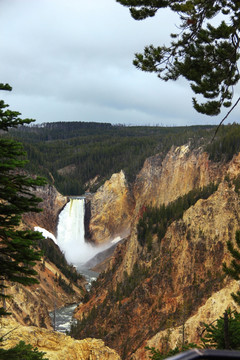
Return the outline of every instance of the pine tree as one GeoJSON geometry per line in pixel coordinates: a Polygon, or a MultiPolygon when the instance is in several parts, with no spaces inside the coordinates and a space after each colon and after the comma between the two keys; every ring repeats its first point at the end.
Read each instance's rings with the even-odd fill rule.
{"type": "Polygon", "coordinates": [[[195,94],[200,94],[206,99],[206,103],[199,103],[195,97],[193,97],[193,106],[198,112],[209,115],[218,115],[223,107],[231,107],[234,90],[234,86],[238,83],[240,76],[238,67],[239,53],[239,45],[240,13],[239,11],[240,1],[212,0],[213,1],[199,0],[176,0],[172,1],[168,0],[154,0],[150,1],[146,0],[115,0],[123,5],[129,7],[131,15],[135,20],[142,20],[153,16],[160,10],[167,8],[179,15],[180,24],[178,27],[179,33],[171,34],[172,41],[169,46],[146,46],[143,54],[137,53],[133,62],[135,66],[143,71],[156,73],[159,78],[165,81],[172,80],[177,80],[181,75],[190,82],[190,86],[195,94]]]}
{"type": "MultiPolygon", "coordinates": [[[[37,187],[45,184],[45,179],[37,177],[33,179],[22,170],[27,161],[24,159],[25,153],[21,144],[6,136],[6,131],[11,128],[30,123],[34,120],[19,118],[19,112],[9,110],[7,105],[1,99],[0,104],[0,206],[0,288],[1,292],[0,296],[4,302],[7,296],[4,291],[6,287],[5,280],[20,283],[26,285],[32,284],[38,282],[36,278],[37,273],[33,268],[36,262],[41,259],[41,252],[35,249],[37,240],[43,238],[40,233],[28,230],[19,230],[22,214],[26,212],[37,212],[42,211],[37,207],[42,200],[33,195],[32,190],[37,187]]],[[[0,84],[0,90],[6,90],[10,91],[11,87],[7,84],[0,84]]],[[[0,315],[7,314],[3,305],[0,309],[0,315]]]]}
{"type": "Polygon", "coordinates": [[[48,360],[48,359],[44,357],[45,352],[41,352],[36,348],[32,348],[34,347],[22,341],[21,341],[15,346],[7,350],[3,349],[0,349],[0,356],[1,360],[48,360]]]}
{"type": "MultiPolygon", "coordinates": [[[[231,277],[236,280],[240,280],[240,231],[238,230],[235,235],[236,244],[237,248],[233,245],[232,241],[229,240],[227,243],[227,247],[233,258],[229,266],[227,266],[225,262],[223,265],[223,269],[225,273],[231,277]]],[[[233,293],[231,294],[235,302],[239,305],[240,305],[240,291],[236,291],[238,292],[235,294],[233,293]]]]}
{"type": "Polygon", "coordinates": [[[204,335],[201,339],[204,347],[207,348],[225,349],[240,350],[240,315],[238,312],[227,309],[224,314],[224,315],[217,319],[216,323],[204,324],[206,326],[204,335]]]}

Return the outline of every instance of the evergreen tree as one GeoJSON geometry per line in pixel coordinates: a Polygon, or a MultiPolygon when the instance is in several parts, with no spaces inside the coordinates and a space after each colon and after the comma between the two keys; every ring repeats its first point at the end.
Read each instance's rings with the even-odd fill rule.
{"type": "MultiPolygon", "coordinates": [[[[240,231],[238,230],[235,235],[236,244],[237,248],[233,245],[232,241],[229,240],[227,243],[228,250],[229,250],[233,258],[229,266],[227,266],[225,262],[223,265],[223,269],[225,273],[231,277],[236,280],[240,280],[240,231]]],[[[239,305],[240,305],[240,291],[236,291],[238,292],[235,294],[233,293],[231,294],[235,302],[239,305]]]]}
{"type": "Polygon", "coordinates": [[[48,360],[48,359],[44,357],[45,352],[41,352],[36,348],[34,348],[30,345],[22,341],[20,341],[16,346],[12,348],[7,350],[3,349],[0,349],[0,358],[3,360],[48,360]]]}
{"type": "Polygon", "coordinates": [[[216,323],[206,324],[205,335],[201,339],[205,348],[210,348],[212,347],[218,349],[223,349],[240,350],[240,314],[237,312],[229,309],[225,311],[224,315],[217,319],[216,323]]]}
{"type": "MultiPolygon", "coordinates": [[[[0,133],[2,134],[0,138],[0,235],[0,286],[1,292],[0,296],[3,300],[3,305],[0,309],[0,315],[7,315],[4,305],[6,295],[4,291],[6,287],[5,280],[20,283],[26,285],[32,284],[38,282],[36,278],[37,273],[34,269],[35,262],[41,259],[41,253],[35,248],[37,240],[42,238],[41,234],[37,232],[21,230],[19,228],[21,217],[23,213],[32,211],[37,212],[42,211],[37,207],[41,200],[32,194],[32,190],[38,186],[45,184],[45,180],[39,177],[33,178],[24,173],[23,168],[27,161],[24,159],[25,153],[21,144],[13,140],[6,138],[3,134],[10,128],[30,123],[34,120],[18,118],[21,113],[7,109],[8,105],[1,100],[0,103],[0,133]]],[[[0,90],[6,90],[10,91],[11,87],[7,84],[0,84],[0,90]]]]}
{"type": "Polygon", "coordinates": [[[240,78],[240,74],[238,70],[239,50],[239,35],[240,13],[239,11],[240,1],[213,0],[209,1],[203,0],[176,0],[172,1],[168,0],[154,0],[150,1],[146,0],[116,0],[121,4],[130,8],[131,16],[136,20],[140,20],[152,17],[160,10],[164,8],[168,8],[179,15],[180,25],[176,28],[180,29],[179,33],[170,34],[172,39],[170,46],[146,46],[143,54],[137,53],[133,62],[136,67],[144,71],[151,72],[155,72],[159,78],[165,81],[172,80],[176,80],[181,76],[187,79],[190,83],[191,88],[195,94],[200,94],[206,99],[206,103],[199,103],[195,97],[193,99],[193,106],[198,112],[209,115],[215,115],[219,114],[222,106],[227,107],[231,107],[234,90],[232,89],[238,82],[240,78]]]}

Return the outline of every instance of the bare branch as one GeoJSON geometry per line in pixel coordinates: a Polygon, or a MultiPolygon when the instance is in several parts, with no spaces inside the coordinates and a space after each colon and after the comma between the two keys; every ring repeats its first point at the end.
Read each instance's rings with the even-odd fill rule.
{"type": "Polygon", "coordinates": [[[226,119],[235,107],[236,107],[240,100],[240,96],[236,102],[229,111],[223,119],[222,119],[217,128],[211,141],[212,143],[219,129],[222,124],[226,119]]]}

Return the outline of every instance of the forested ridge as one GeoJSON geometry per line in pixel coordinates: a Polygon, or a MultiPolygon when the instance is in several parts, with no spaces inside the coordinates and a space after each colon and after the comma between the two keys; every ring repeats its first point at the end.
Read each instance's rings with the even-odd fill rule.
{"type": "Polygon", "coordinates": [[[220,161],[224,156],[228,161],[239,148],[240,130],[239,125],[223,126],[212,144],[210,144],[215,130],[214,126],[166,127],[134,126],[112,125],[107,123],[63,122],[47,123],[41,125],[27,126],[12,130],[8,135],[22,142],[27,153],[29,161],[27,168],[31,173],[45,176],[49,182],[53,182],[57,189],[64,195],[80,195],[89,188],[87,182],[98,175],[98,181],[90,187],[90,191],[93,191],[115,172],[124,171],[129,182],[133,182],[137,174],[143,165],[146,158],[160,152],[166,153],[173,145],[178,146],[191,141],[192,146],[205,145],[213,160],[220,161]]]}

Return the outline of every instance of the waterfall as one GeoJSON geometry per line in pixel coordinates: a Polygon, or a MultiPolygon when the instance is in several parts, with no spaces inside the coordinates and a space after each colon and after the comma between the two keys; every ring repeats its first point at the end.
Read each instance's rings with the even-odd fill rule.
{"type": "Polygon", "coordinates": [[[57,230],[57,243],[61,250],[63,251],[68,262],[79,267],[88,261],[100,251],[99,247],[93,246],[85,241],[84,231],[85,198],[72,198],[66,205],[59,215],[59,218],[57,230]]]}
{"type": "Polygon", "coordinates": [[[84,226],[85,204],[85,198],[71,198],[59,215],[57,231],[57,238],[56,242],[59,247],[65,255],[67,261],[71,264],[75,265],[79,269],[83,269],[85,264],[97,254],[107,249],[115,244],[121,240],[120,236],[116,238],[110,242],[102,245],[94,246],[87,242],[85,242],[85,231],[84,226]]]}

